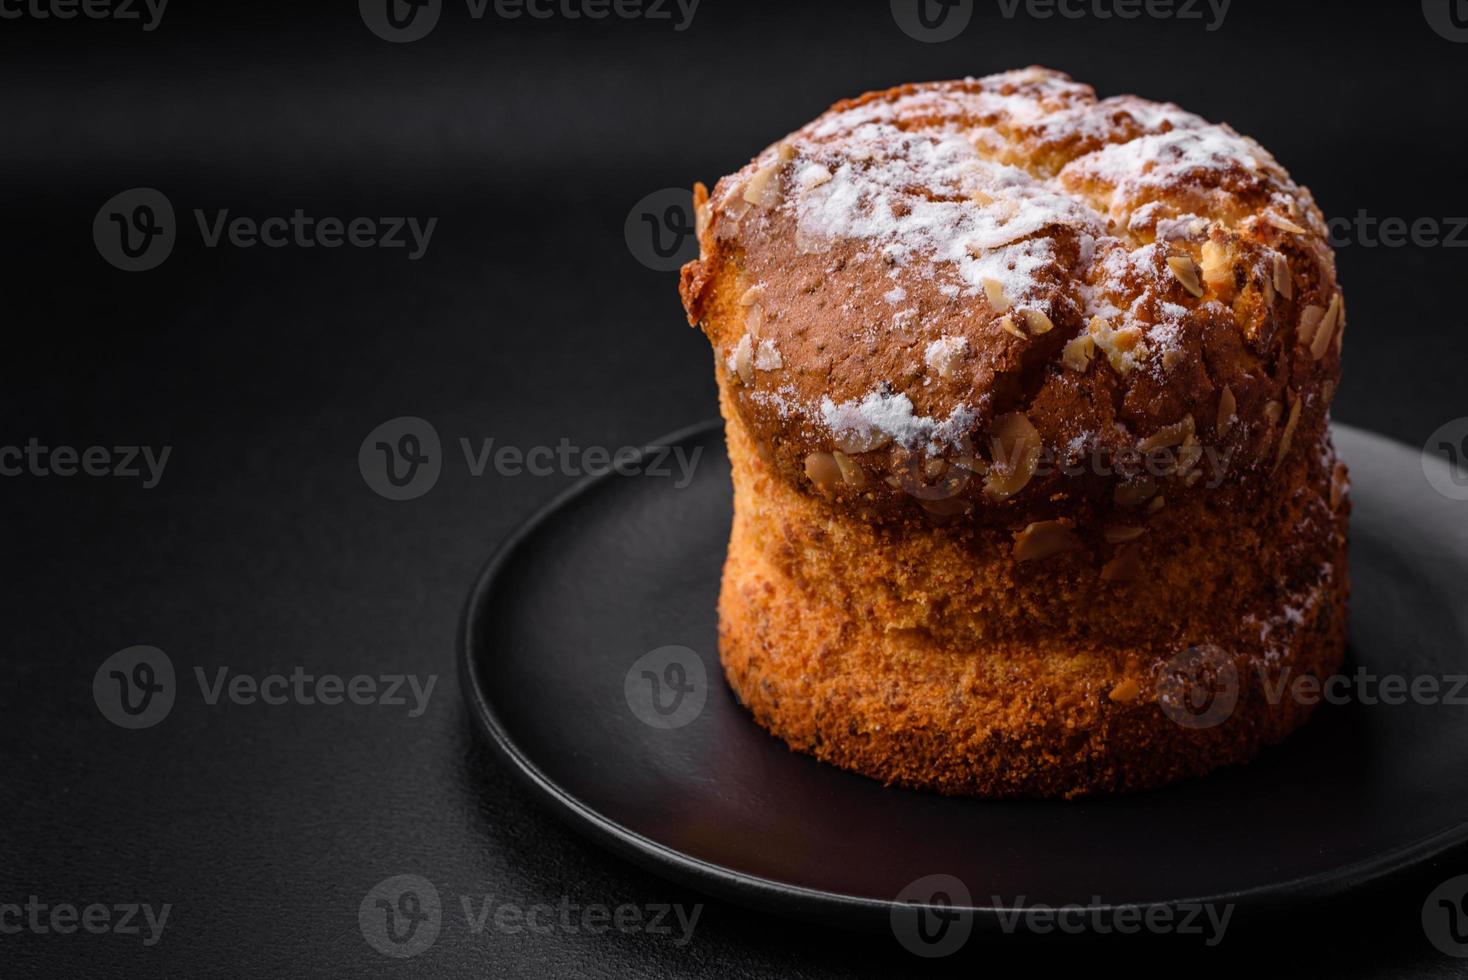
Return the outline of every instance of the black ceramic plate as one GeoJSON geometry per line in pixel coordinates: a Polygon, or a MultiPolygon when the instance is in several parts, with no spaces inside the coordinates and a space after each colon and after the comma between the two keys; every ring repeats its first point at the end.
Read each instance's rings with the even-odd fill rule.
{"type": "Polygon", "coordinates": [[[1468,579],[1468,538],[1461,507],[1428,485],[1421,453],[1371,434],[1337,426],[1336,442],[1353,478],[1351,639],[1347,670],[1369,675],[1346,704],[1324,704],[1309,725],[1250,765],[1150,793],[1076,802],[984,802],[891,788],[792,752],[753,723],[723,682],[717,658],[715,602],[730,520],[729,472],[719,427],[705,424],[663,442],[700,455],[694,476],[620,475],[590,481],[558,500],[516,534],[486,568],[467,606],[461,654],[466,697],[496,750],[532,789],[572,823],[622,854],[711,893],[784,912],[837,921],[885,920],[913,883],[941,873],[966,885],[973,919],[993,926],[1007,908],[1073,904],[1105,907],[1211,901],[1249,909],[1335,893],[1423,860],[1468,837],[1468,705],[1448,703],[1372,703],[1370,677],[1443,678],[1436,701],[1468,700],[1450,678],[1468,672],[1468,607],[1454,599],[1468,579]],[[655,680],[662,710],[649,706],[655,680]]]}

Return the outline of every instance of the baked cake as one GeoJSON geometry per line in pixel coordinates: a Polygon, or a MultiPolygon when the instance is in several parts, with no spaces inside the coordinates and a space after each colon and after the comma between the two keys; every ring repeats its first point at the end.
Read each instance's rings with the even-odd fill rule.
{"type": "Polygon", "coordinates": [[[983,78],[903,86],[841,102],[708,190],[695,187],[700,257],[681,270],[682,301],[712,345],[734,483],[734,520],[719,604],[721,657],[729,683],[757,721],[798,750],[890,783],[979,796],[1071,796],[1146,788],[1248,759],[1304,722],[1312,707],[1279,693],[1279,679],[1331,675],[1343,660],[1347,591],[1347,478],[1328,437],[1329,406],[1339,375],[1345,310],[1322,217],[1311,198],[1257,142],[1175,107],[1128,96],[1104,98],[1056,71],[1033,68],[983,78]]]}

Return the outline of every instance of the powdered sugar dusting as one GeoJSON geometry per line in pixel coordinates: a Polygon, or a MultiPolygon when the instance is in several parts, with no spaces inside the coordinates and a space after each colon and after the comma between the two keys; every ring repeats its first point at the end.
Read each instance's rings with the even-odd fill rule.
{"type": "Polygon", "coordinates": [[[799,189],[794,204],[798,236],[804,250],[839,239],[864,239],[888,261],[900,266],[949,262],[972,290],[987,276],[1001,281],[1012,299],[1023,299],[1034,287],[1033,272],[1055,259],[1048,240],[1020,241],[1053,225],[1103,229],[1104,219],[1080,202],[1015,167],[985,161],[967,139],[957,134],[911,134],[885,123],[865,123],[851,133],[870,153],[864,160],[845,159],[835,166],[830,180],[799,189]]]}
{"type": "Polygon", "coordinates": [[[1261,166],[1254,143],[1220,126],[1205,124],[1189,129],[1178,129],[1142,136],[1128,142],[1113,144],[1071,162],[1062,171],[1063,176],[1102,180],[1113,187],[1113,203],[1142,189],[1160,187],[1184,175],[1210,171],[1219,173],[1240,168],[1251,171],[1261,166]]]}
{"type": "Polygon", "coordinates": [[[973,421],[972,415],[964,406],[958,406],[946,419],[935,419],[915,414],[912,402],[906,393],[896,393],[879,386],[859,401],[852,400],[836,403],[828,396],[822,399],[821,412],[826,425],[839,438],[870,440],[874,433],[879,433],[909,449],[929,442],[955,442],[973,421]]]}
{"type": "MultiPolygon", "coordinates": [[[[851,342],[882,350],[886,333],[899,338],[893,350],[920,352],[928,374],[913,373],[905,352],[890,376],[859,398],[837,402],[828,395],[803,410],[839,436],[881,434],[902,445],[960,440],[976,414],[961,402],[985,406],[985,399],[943,382],[981,345],[976,364],[1017,350],[1055,327],[1088,330],[1114,371],[1170,371],[1184,353],[1196,314],[1231,316],[1228,310],[1210,310],[1194,284],[1186,297],[1167,261],[1179,250],[1195,252],[1220,213],[1231,213],[1222,196],[1273,192],[1284,202],[1278,213],[1299,215],[1293,204],[1308,200],[1256,142],[1181,109],[1125,95],[1098,102],[1090,88],[1040,68],[981,79],[908,88],[843,104],[767,151],[715,194],[716,238],[765,233],[776,219],[794,226],[794,245],[805,269],[801,286],[820,315],[851,326],[851,342]],[[885,273],[892,282],[874,292],[887,307],[820,290],[824,275],[839,280],[850,263],[853,281],[885,273]],[[825,269],[805,257],[833,253],[825,269]],[[904,385],[932,416],[917,413],[904,385]]],[[[842,371],[869,371],[870,359],[819,347],[811,364],[830,375],[826,391],[861,392],[872,377],[844,385],[842,371]]],[[[730,353],[729,362],[762,371],[777,370],[785,360],[771,342],[760,341],[730,353]]],[[[748,396],[785,414],[794,392],[756,392],[750,385],[748,396]]]]}

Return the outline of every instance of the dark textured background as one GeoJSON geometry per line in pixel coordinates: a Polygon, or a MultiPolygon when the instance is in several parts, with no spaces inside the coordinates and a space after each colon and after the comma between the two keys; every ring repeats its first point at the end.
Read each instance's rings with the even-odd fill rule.
{"type": "MultiPolygon", "coordinates": [[[[725,173],[838,98],[888,84],[1047,63],[1098,88],[1171,100],[1255,136],[1312,189],[1326,214],[1425,217],[1466,214],[1464,85],[1468,48],[1435,35],[1415,2],[1362,10],[1237,0],[1217,32],[1197,22],[1003,19],[984,1],[959,40],[921,45],[897,29],[885,3],[703,1],[689,31],[644,21],[473,21],[451,0],[432,36],[396,46],[370,35],[351,5],[175,4],[154,33],[112,22],[0,20],[0,230],[5,336],[0,443],[173,446],[160,487],[110,479],[3,478],[5,670],[0,693],[0,898],[175,904],[158,947],[115,936],[0,936],[0,976],[877,976],[921,967],[888,936],[845,936],[710,901],[688,947],[650,936],[449,934],[416,960],[388,961],[363,943],[355,909],[372,884],[400,871],[425,875],[447,896],[469,893],[520,902],[685,903],[701,899],[595,850],[534,806],[475,742],[453,670],[457,614],[475,574],[499,541],[573,477],[472,478],[452,461],[427,497],[393,504],[368,491],[356,469],[357,446],[371,428],[394,415],[423,415],[451,445],[461,435],[520,446],[634,444],[716,413],[712,375],[702,339],[684,325],[671,275],[642,268],[623,244],[623,218],[644,193],[725,173]],[[110,652],[141,642],[165,649],[180,669],[441,674],[429,711],[417,720],[385,708],[206,706],[187,694],[159,727],[127,733],[104,721],[90,697],[91,675],[110,652]],[[441,219],[425,259],[376,250],[203,249],[187,220],[194,206],[246,214],[422,215],[441,219]],[[91,218],[110,195],[137,185],[164,190],[185,221],[178,248],[158,270],[127,275],[104,264],[91,242],[91,218]]],[[[1417,912],[1430,887],[1468,865],[1463,854],[1391,885],[1232,931],[1219,949],[1159,938],[978,942],[942,967],[968,973],[1111,965],[1185,973],[1250,966],[1277,949],[1332,975],[1455,974],[1423,938],[1417,912]]],[[[1352,322],[1336,418],[1420,445],[1437,425],[1465,413],[1459,321],[1464,251],[1351,247],[1338,253],[1352,322]]]]}

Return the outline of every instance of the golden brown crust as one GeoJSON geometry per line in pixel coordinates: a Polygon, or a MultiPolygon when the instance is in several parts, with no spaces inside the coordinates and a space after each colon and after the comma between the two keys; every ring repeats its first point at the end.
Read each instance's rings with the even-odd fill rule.
{"type": "Polygon", "coordinates": [[[983,79],[905,86],[841,103],[708,191],[695,188],[701,257],[682,270],[683,302],[712,342],[735,484],[735,518],[720,600],[720,650],[729,681],[760,722],[799,749],[890,782],[979,795],[1073,795],[1150,786],[1248,758],[1304,721],[1309,706],[1267,695],[1266,676],[1332,673],[1342,659],[1347,591],[1345,474],[1329,446],[1328,409],[1338,376],[1345,312],[1319,210],[1257,143],[1177,109],[1127,96],[1103,100],[1059,73],[1029,69],[983,79]],[[1225,723],[1202,729],[1174,722],[1164,684],[1177,657],[1208,650],[1238,674],[1239,703],[1225,723]]]}
{"type": "MultiPolygon", "coordinates": [[[[741,418],[785,479],[813,491],[806,467],[811,454],[843,452],[860,483],[843,481],[825,491],[847,506],[884,512],[913,508],[912,474],[973,459],[981,470],[996,462],[995,428],[1007,414],[1020,413],[1034,426],[1049,461],[1115,459],[1164,429],[1192,419],[1195,445],[1229,462],[1219,481],[1176,478],[1170,497],[1202,495],[1213,484],[1256,485],[1274,467],[1284,425],[1298,400],[1294,446],[1311,445],[1322,431],[1338,369],[1344,315],[1323,222],[1312,200],[1257,143],[1175,108],[1131,97],[1103,99],[1057,72],[1029,69],[981,79],[905,86],[843,102],[721,181],[701,209],[701,258],[683,270],[682,293],[691,319],[708,333],[741,418]]],[[[985,480],[970,479],[949,494],[981,512],[999,509],[1007,522],[1060,493],[1103,502],[1118,481],[1039,475],[1011,494],[984,493],[985,480]]]]}
{"type": "MultiPolygon", "coordinates": [[[[829,518],[825,505],[773,477],[734,418],[727,427],[735,477],[736,514],[720,599],[720,655],[732,687],[761,724],[796,748],[887,782],[957,794],[992,796],[1077,796],[1150,787],[1248,759],[1307,720],[1312,704],[1280,695],[1281,680],[1333,674],[1343,658],[1347,587],[1345,555],[1348,501],[1331,491],[1293,493],[1246,525],[1201,509],[1188,514],[1186,534],[1150,534],[1115,547],[1137,549],[1138,569],[1127,581],[1103,578],[1103,556],[1074,551],[1036,562],[1014,562],[1007,541],[955,525],[898,535],[861,522],[829,518]],[[1166,685],[1190,649],[1234,670],[1237,704],[1216,724],[1196,724],[1180,699],[1195,688],[1166,685]]],[[[1291,480],[1301,487],[1326,486],[1336,464],[1327,444],[1295,462],[1291,480]]]]}

